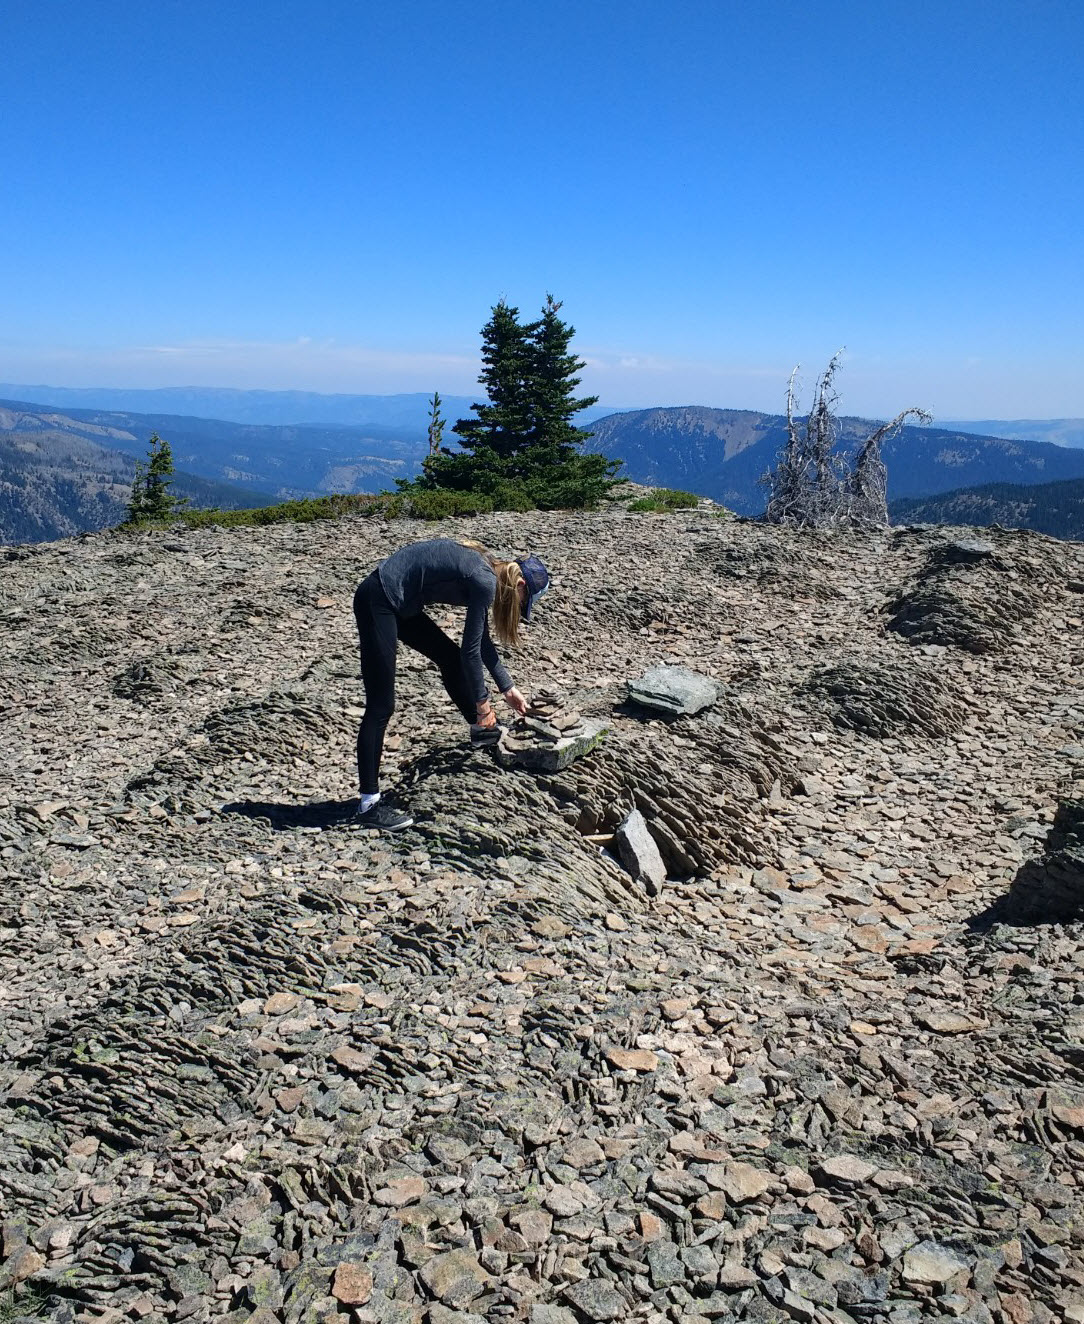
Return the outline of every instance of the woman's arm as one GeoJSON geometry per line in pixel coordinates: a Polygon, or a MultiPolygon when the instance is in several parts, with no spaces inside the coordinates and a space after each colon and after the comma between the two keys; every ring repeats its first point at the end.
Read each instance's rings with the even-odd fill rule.
{"type": "Polygon", "coordinates": [[[493,597],[486,587],[479,585],[477,592],[472,589],[469,597],[462,646],[462,654],[465,677],[476,701],[479,724],[487,726],[495,724],[496,718],[490,705],[482,668],[484,664],[508,704],[521,715],[526,712],[526,701],[515,687],[510,674],[502,662],[488,630],[488,613],[493,597]]]}
{"type": "Polygon", "coordinates": [[[499,690],[503,693],[513,688],[513,680],[500,658],[495,645],[489,633],[487,620],[484,625],[480,651],[482,661],[492,677],[499,690]]]}
{"type": "Polygon", "coordinates": [[[488,702],[487,686],[483,669],[483,638],[488,641],[487,620],[491,597],[483,584],[472,585],[468,598],[461,649],[464,676],[472,699],[478,704],[488,702]]]}

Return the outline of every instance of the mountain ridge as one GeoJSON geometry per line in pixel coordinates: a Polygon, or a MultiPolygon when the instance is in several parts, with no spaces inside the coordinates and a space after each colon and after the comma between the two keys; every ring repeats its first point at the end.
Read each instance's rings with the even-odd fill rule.
{"type": "MultiPolygon", "coordinates": [[[[186,386],[149,388],[90,387],[61,387],[42,384],[0,383],[0,396],[60,410],[97,410],[209,418],[241,423],[312,426],[321,425],[391,427],[416,440],[425,436],[430,396],[417,391],[385,394],[186,386]]],[[[942,420],[947,429],[1009,439],[1046,441],[1074,448],[1084,446],[1084,418],[956,420],[942,420]]],[[[589,423],[610,415],[673,408],[727,408],[723,406],[651,405],[634,410],[627,406],[597,405],[579,414],[580,422],[589,423]]],[[[449,424],[468,415],[477,395],[448,395],[442,399],[442,411],[449,424]]]]}
{"type": "Polygon", "coordinates": [[[425,441],[406,439],[393,427],[373,436],[373,430],[333,426],[308,428],[298,425],[237,424],[229,421],[175,415],[96,410],[61,411],[24,402],[0,399],[0,434],[64,433],[91,441],[108,440],[112,447],[140,459],[145,455],[150,434],[155,431],[169,441],[177,467],[207,480],[235,483],[283,499],[323,494],[342,489],[328,479],[329,469],[352,468],[354,484],[344,490],[373,491],[392,485],[396,477],[412,475],[426,450],[425,441]]]}
{"type": "Polygon", "coordinates": [[[1044,441],[1063,446],[1074,448],[1084,447],[1084,418],[1056,418],[1051,419],[987,420],[946,420],[946,424],[960,430],[1005,438],[1044,441]]]}
{"type": "MultiPolygon", "coordinates": [[[[276,426],[391,428],[406,439],[419,440],[426,436],[431,394],[415,392],[386,395],[191,387],[139,388],[68,388],[0,382],[0,395],[47,407],[77,410],[163,414],[219,419],[229,422],[276,426]]],[[[441,412],[450,427],[459,417],[467,417],[479,396],[453,395],[442,397],[441,412]]],[[[595,406],[583,412],[583,417],[596,418],[614,410],[608,406],[595,406]]]]}
{"type": "MultiPolygon", "coordinates": [[[[761,513],[765,505],[760,479],[770,470],[787,438],[785,416],[694,406],[613,414],[594,423],[588,448],[624,460],[626,476],[634,482],[693,490],[749,516],[761,513]]],[[[890,499],[927,495],[993,481],[1047,481],[1084,477],[1084,452],[1047,443],[982,436],[949,428],[906,426],[883,446],[890,499]]],[[[841,449],[852,449],[878,425],[877,421],[844,415],[838,419],[841,449]]]]}
{"type": "MultiPolygon", "coordinates": [[[[85,409],[62,409],[0,398],[0,438],[18,444],[48,444],[60,458],[69,438],[109,447],[136,459],[144,457],[150,433],[157,432],[170,442],[177,469],[196,478],[243,487],[270,500],[330,494],[375,492],[393,487],[396,479],[414,477],[427,451],[426,440],[391,426],[354,427],[253,424],[178,415],[85,409]]],[[[758,515],[765,508],[761,479],[773,465],[786,437],[784,417],[753,411],[686,405],[611,413],[591,423],[587,448],[625,461],[625,477],[639,484],[686,489],[713,499],[744,515],[758,515]]],[[[890,500],[927,496],[996,482],[1035,483],[1084,478],[1084,451],[1034,441],[1006,439],[935,427],[907,427],[884,446],[890,500]]],[[[846,415],[839,420],[841,445],[852,448],[877,425],[876,421],[846,415]]],[[[97,528],[103,512],[93,506],[85,514],[97,528]]],[[[71,522],[55,526],[75,531],[71,522]]]]}

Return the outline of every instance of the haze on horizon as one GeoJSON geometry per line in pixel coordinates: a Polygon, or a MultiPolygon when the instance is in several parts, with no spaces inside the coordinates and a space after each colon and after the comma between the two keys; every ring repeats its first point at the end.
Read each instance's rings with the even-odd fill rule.
{"type": "Polygon", "coordinates": [[[1008,0],[994,10],[976,0],[801,3],[554,3],[543,8],[406,0],[386,13],[345,0],[191,3],[150,7],[59,1],[10,13],[0,143],[6,163],[0,380],[71,387],[203,386],[355,393],[477,393],[479,330],[500,296],[534,316],[549,290],[562,300],[586,364],[582,389],[617,407],[688,403],[779,411],[790,369],[800,360],[807,388],[838,346],[849,348],[840,382],[844,411],[880,417],[917,403],[943,419],[1084,417],[1084,255],[1080,244],[1083,9],[1073,0],[1008,0]]]}

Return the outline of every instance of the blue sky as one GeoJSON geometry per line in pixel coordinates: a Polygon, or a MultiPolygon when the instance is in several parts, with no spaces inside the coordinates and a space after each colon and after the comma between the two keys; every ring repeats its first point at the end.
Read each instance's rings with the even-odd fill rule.
{"type": "Polygon", "coordinates": [[[500,296],[532,315],[552,290],[576,327],[586,386],[611,405],[700,404],[777,410],[796,361],[809,383],[839,345],[848,351],[840,384],[846,411],[882,415],[918,403],[943,418],[1084,416],[1084,79],[1084,6],[1077,0],[582,0],[365,3],[361,0],[42,0],[6,7],[0,113],[0,289],[0,380],[100,386],[219,385],[335,391],[471,393],[478,377],[478,331],[500,296]]]}

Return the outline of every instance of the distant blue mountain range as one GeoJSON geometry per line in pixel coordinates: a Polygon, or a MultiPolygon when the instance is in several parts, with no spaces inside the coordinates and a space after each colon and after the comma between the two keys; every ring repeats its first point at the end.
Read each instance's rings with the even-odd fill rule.
{"type": "Polygon", "coordinates": [[[963,431],[1004,438],[1044,441],[1058,445],[1076,448],[1084,448],[1084,418],[1061,418],[1041,420],[988,420],[966,421],[945,420],[945,426],[963,431]]]}
{"type": "MultiPolygon", "coordinates": [[[[260,425],[340,426],[391,429],[400,440],[419,440],[426,437],[430,397],[421,393],[386,395],[332,394],[298,391],[277,391],[187,387],[146,389],[76,388],[0,383],[0,398],[70,410],[100,410],[161,416],[181,416],[260,425]]],[[[449,427],[460,418],[467,417],[478,396],[442,396],[441,412],[449,427]]],[[[586,422],[615,411],[613,406],[596,406],[578,416],[586,422]]]]}
{"type": "MultiPolygon", "coordinates": [[[[336,421],[268,424],[174,413],[129,410],[0,399],[0,441],[33,446],[43,465],[55,457],[59,474],[73,438],[131,456],[144,456],[152,431],[169,440],[179,472],[281,498],[336,492],[374,492],[394,487],[395,478],[414,476],[427,450],[425,427],[427,396],[322,396],[314,393],[221,391],[98,392],[71,390],[59,394],[183,403],[216,401],[243,412],[294,410],[334,416],[336,421]],[[351,424],[341,420],[350,415],[367,420],[351,424]]],[[[641,483],[688,489],[750,516],[762,512],[766,495],[759,481],[770,469],[785,438],[785,420],[777,414],[690,406],[617,412],[592,420],[589,448],[625,462],[624,476],[641,483]]],[[[1084,478],[1084,450],[1042,442],[978,435],[959,428],[907,427],[884,448],[890,500],[921,497],[992,483],[1029,484],[1084,478]]],[[[868,419],[841,418],[841,444],[854,445],[876,425],[868,419]]],[[[444,407],[449,426],[445,440],[454,445],[449,425],[472,403],[467,397],[449,397],[444,407]]]]}

